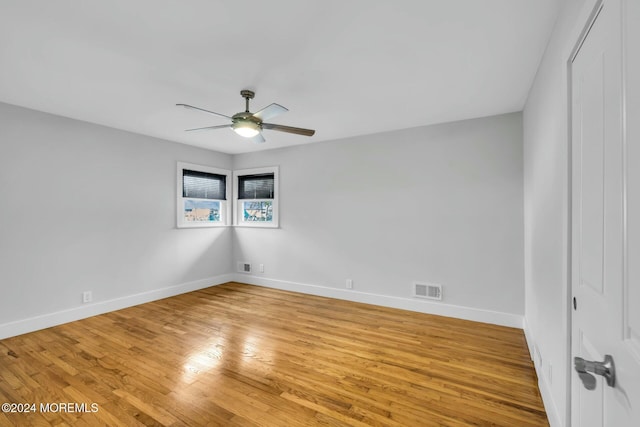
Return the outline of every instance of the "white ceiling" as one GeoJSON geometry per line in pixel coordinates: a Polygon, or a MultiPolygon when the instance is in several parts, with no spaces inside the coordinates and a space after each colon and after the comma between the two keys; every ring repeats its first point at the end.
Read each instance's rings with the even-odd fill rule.
{"type": "Polygon", "coordinates": [[[156,137],[230,153],[238,153],[334,139],[521,110],[553,26],[560,0],[242,0],[0,0],[0,101],[156,137]],[[246,88],[257,91],[250,110],[255,111],[275,101],[291,111],[270,121],[275,123],[317,129],[312,138],[265,130],[266,144],[254,144],[235,135],[230,129],[185,133],[182,129],[226,123],[224,118],[175,107],[175,103],[186,103],[229,115],[245,110],[239,91],[246,88]]]}

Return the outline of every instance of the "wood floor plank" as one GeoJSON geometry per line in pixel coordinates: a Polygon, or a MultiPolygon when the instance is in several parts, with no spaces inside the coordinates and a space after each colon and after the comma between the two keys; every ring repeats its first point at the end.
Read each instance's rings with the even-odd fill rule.
{"type": "Polygon", "coordinates": [[[232,282],[0,341],[0,402],[45,404],[74,403],[97,411],[54,411],[25,414],[0,412],[0,426],[58,425],[261,426],[506,426],[549,426],[522,330],[289,292],[232,282]]]}

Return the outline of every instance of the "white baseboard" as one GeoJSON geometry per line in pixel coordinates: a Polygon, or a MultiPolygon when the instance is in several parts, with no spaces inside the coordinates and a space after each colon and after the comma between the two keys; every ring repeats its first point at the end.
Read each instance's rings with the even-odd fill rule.
{"type": "Polygon", "coordinates": [[[538,385],[542,398],[543,402],[550,426],[551,427],[564,427],[564,424],[560,420],[559,412],[552,397],[551,391],[549,385],[543,375],[542,376],[536,367],[536,371],[538,376],[538,385]]]}
{"type": "Polygon", "coordinates": [[[69,309],[5,323],[0,325],[0,339],[11,337],[77,320],[161,299],[233,281],[234,275],[227,274],[162,288],[91,304],[87,304],[69,309]]]}
{"type": "MultiPolygon", "coordinates": [[[[546,378],[538,364],[534,362],[534,365],[538,379],[538,386],[547,415],[550,427],[565,427],[563,422],[561,422],[561,417],[552,395],[551,390],[546,378]]],[[[523,321],[523,328],[525,337],[532,361],[535,361],[534,351],[535,343],[532,333],[529,328],[525,318],[523,321]]]]}
{"type": "Polygon", "coordinates": [[[272,279],[241,273],[234,273],[234,281],[238,282],[291,291],[320,296],[401,309],[418,312],[481,322],[523,329],[523,316],[513,314],[480,309],[421,300],[354,291],[355,290],[340,289],[323,286],[272,279]]]}
{"type": "Polygon", "coordinates": [[[530,359],[535,362],[534,355],[534,342],[527,324],[526,319],[525,317],[523,320],[523,331],[525,336],[525,340],[529,351],[530,359]]]}

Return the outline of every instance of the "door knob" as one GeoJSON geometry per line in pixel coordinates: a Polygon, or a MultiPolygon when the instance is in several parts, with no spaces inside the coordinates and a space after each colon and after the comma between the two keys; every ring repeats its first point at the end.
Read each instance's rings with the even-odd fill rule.
{"type": "Polygon", "coordinates": [[[591,373],[598,375],[604,376],[609,386],[614,388],[615,384],[615,367],[613,359],[611,355],[605,355],[605,358],[603,362],[588,361],[578,357],[574,357],[574,367],[583,383],[584,386],[589,390],[595,389],[596,384],[595,377],[591,373]]]}

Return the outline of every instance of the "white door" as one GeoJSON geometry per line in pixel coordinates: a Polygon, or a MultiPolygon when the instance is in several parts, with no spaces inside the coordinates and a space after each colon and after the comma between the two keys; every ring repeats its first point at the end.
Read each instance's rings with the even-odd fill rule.
{"type": "Polygon", "coordinates": [[[640,98],[640,35],[639,28],[640,0],[603,0],[571,64],[572,116],[572,256],[571,276],[575,307],[572,319],[572,367],[575,356],[588,361],[581,365],[582,370],[607,370],[587,362],[604,362],[606,355],[612,356],[616,380],[610,385],[603,376],[588,372],[581,375],[574,368],[572,372],[572,427],[640,427],[640,98]]]}

